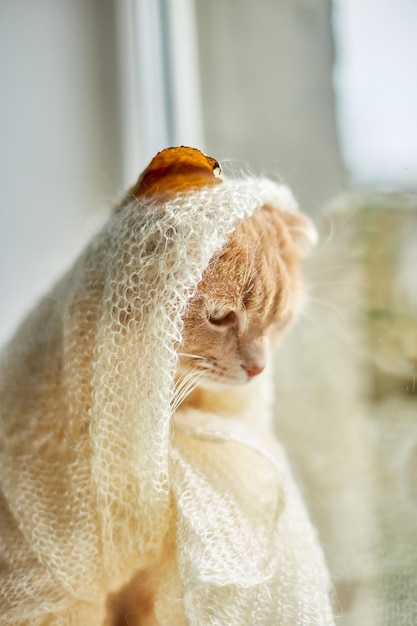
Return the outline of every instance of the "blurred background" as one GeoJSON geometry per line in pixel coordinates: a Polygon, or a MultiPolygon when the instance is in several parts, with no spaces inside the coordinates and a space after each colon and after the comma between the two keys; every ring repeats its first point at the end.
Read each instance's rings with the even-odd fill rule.
{"type": "Polygon", "coordinates": [[[0,193],[0,343],[8,337],[28,307],[68,265],[110,207],[157,151],[168,145],[186,144],[199,147],[223,162],[226,171],[271,175],[292,185],[304,211],[315,215],[337,195],[349,189],[411,190],[417,185],[417,45],[416,41],[417,5],[413,0],[261,0],[256,3],[243,0],[39,0],[2,0],[0,4],[0,69],[2,89],[0,123],[1,176],[0,193]]]}
{"type": "Polygon", "coordinates": [[[413,0],[108,0],[0,0],[0,344],[8,338],[29,309],[69,265],[118,200],[158,150],[170,145],[192,145],[217,158],[230,175],[264,174],[291,185],[303,209],[317,221],[323,238],[309,267],[310,298],[305,317],[277,357],[277,429],[288,450],[328,558],[336,588],[336,607],[346,625],[410,626],[417,623],[417,437],[416,433],[417,311],[417,3],[413,0]]]}

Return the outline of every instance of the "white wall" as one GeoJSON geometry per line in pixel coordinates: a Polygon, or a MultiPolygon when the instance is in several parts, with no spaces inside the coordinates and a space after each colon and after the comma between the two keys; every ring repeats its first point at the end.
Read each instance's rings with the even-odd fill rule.
{"type": "Polygon", "coordinates": [[[344,188],[345,174],[340,154],[337,134],[332,80],[333,48],[331,25],[331,0],[209,0],[196,0],[206,143],[209,154],[219,159],[230,158],[235,168],[279,177],[292,186],[304,210],[313,214],[321,210],[323,204],[344,188]]]}
{"type": "Polygon", "coordinates": [[[68,266],[114,203],[136,179],[139,173],[156,152],[170,144],[188,144],[203,147],[193,0],[1,0],[0,5],[0,78],[2,89],[0,104],[0,344],[7,338],[32,304],[68,266]]]}
{"type": "Polygon", "coordinates": [[[376,187],[380,189],[416,189],[417,185],[417,2],[413,0],[334,0],[334,22],[336,50],[335,82],[337,98],[339,127],[344,157],[351,176],[352,184],[376,187]]]}
{"type": "Polygon", "coordinates": [[[118,124],[113,3],[107,0],[3,0],[0,4],[0,78],[1,82],[0,125],[0,344],[6,338],[34,301],[69,264],[120,191],[120,150],[118,124]]]}

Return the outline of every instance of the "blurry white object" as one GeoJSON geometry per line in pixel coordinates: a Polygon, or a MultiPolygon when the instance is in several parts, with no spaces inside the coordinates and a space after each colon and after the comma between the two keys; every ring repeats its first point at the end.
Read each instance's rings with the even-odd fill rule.
{"type": "Polygon", "coordinates": [[[139,172],[156,153],[167,146],[178,145],[188,145],[203,148],[203,130],[196,26],[193,0],[127,0],[115,3],[119,62],[119,89],[121,116],[123,185],[127,187],[135,180],[139,172]]]}
{"type": "Polygon", "coordinates": [[[388,189],[417,187],[417,82],[416,78],[417,58],[417,40],[416,35],[417,13],[417,3],[413,0],[334,0],[334,26],[336,53],[335,78],[336,97],[338,109],[339,129],[344,157],[354,183],[388,189]]]}

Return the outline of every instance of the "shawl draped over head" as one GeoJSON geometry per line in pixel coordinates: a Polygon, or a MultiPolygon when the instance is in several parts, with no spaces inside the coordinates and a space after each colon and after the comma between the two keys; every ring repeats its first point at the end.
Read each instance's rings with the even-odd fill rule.
{"type": "Polygon", "coordinates": [[[231,390],[225,405],[173,411],[174,383],[184,312],[211,257],[220,250],[236,223],[267,203],[292,212],[298,209],[287,187],[264,179],[223,180],[216,161],[191,148],[171,148],[158,154],[67,274],[33,310],[1,353],[0,421],[0,624],[72,624],[94,626],[104,623],[106,597],[127,582],[135,572],[170,556],[156,598],[156,614],[160,624],[317,626],[333,624],[329,598],[329,582],[320,547],[300,499],[283,451],[271,434],[269,379],[265,374],[248,386],[231,390]]]}

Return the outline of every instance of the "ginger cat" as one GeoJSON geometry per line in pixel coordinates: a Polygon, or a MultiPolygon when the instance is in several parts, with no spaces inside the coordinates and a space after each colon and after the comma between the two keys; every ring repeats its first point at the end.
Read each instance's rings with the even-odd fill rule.
{"type": "MultiPolygon", "coordinates": [[[[300,270],[300,261],[310,244],[314,241],[315,231],[309,219],[303,214],[284,211],[265,205],[250,217],[240,222],[221,251],[211,261],[200,282],[184,316],[183,342],[180,348],[175,407],[180,411],[182,405],[199,408],[201,390],[206,387],[212,393],[232,385],[244,385],[264,370],[271,349],[276,346],[302,306],[303,288],[300,270]]],[[[165,564],[139,572],[123,590],[109,601],[112,613],[106,626],[157,626],[153,603],[165,564]]]]}
{"type": "Polygon", "coordinates": [[[287,581],[301,574],[288,603],[296,612],[309,571],[320,573],[317,590],[327,612],[327,576],[296,492],[284,524],[278,523],[286,505],[282,472],[288,469],[267,422],[270,416],[268,377],[262,375],[271,346],[276,345],[302,304],[301,257],[315,233],[308,219],[298,212],[287,188],[261,179],[222,182],[219,164],[196,149],[180,147],[164,150],[154,158],[120,206],[72,268],[28,316],[2,356],[1,449],[1,547],[0,622],[11,624],[66,624],[124,626],[187,623],[187,616],[205,613],[205,624],[230,605],[222,599],[225,590],[235,615],[247,614],[235,623],[253,624],[268,603],[273,614],[281,597],[281,559],[294,556],[287,581]],[[283,525],[283,552],[276,549],[283,525]],[[254,601],[251,609],[239,600],[245,596],[254,601]],[[209,426],[205,440],[199,420],[209,426]],[[305,544],[298,529],[306,528],[305,544]]]}
{"type": "Polygon", "coordinates": [[[299,261],[311,226],[307,218],[301,214],[291,214],[266,206],[249,218],[241,222],[230,236],[224,249],[213,259],[198,286],[196,295],[191,300],[184,320],[183,343],[180,353],[180,373],[196,372],[196,384],[212,388],[243,384],[262,372],[266,364],[270,348],[275,346],[301,306],[302,302],[302,286],[299,261]]]}

